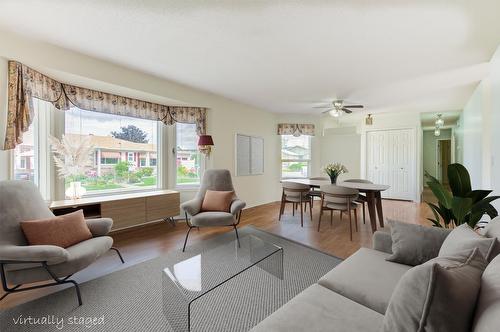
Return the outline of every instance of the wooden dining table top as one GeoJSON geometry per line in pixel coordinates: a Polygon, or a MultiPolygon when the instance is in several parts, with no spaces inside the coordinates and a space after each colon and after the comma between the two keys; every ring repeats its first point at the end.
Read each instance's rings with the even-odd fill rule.
{"type": "MultiPolygon", "coordinates": [[[[364,192],[376,192],[385,191],[391,187],[388,185],[378,184],[355,182],[341,182],[336,184],[343,187],[357,189],[364,192]]],[[[326,185],[331,184],[329,180],[319,180],[307,179],[285,179],[281,182],[290,182],[303,184],[318,188],[322,185],[326,185]]]]}

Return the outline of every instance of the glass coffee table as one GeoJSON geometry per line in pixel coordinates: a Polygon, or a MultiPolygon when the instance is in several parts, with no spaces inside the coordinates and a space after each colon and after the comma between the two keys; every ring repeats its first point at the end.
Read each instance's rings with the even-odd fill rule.
{"type": "Polygon", "coordinates": [[[173,331],[191,331],[191,312],[193,303],[215,289],[254,266],[267,272],[282,280],[283,276],[283,248],[253,235],[249,235],[240,239],[239,243],[235,240],[165,268],[162,273],[163,312],[173,331]]]}

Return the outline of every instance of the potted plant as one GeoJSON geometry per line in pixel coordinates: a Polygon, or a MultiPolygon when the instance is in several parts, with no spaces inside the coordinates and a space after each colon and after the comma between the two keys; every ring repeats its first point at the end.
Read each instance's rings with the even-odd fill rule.
{"type": "Polygon", "coordinates": [[[332,184],[336,184],[338,176],[345,173],[349,173],[348,172],[347,168],[343,165],[339,163],[332,163],[330,164],[329,164],[324,167],[324,171],[327,173],[330,178],[332,184]]]}
{"type": "Polygon", "coordinates": [[[451,191],[446,188],[438,180],[427,173],[425,175],[429,180],[427,183],[439,203],[435,204],[426,202],[431,209],[434,215],[434,219],[428,218],[436,227],[443,227],[447,228],[460,225],[466,223],[473,228],[478,228],[478,223],[486,213],[492,219],[498,216],[498,212],[490,203],[500,197],[500,196],[488,196],[493,190],[472,190],[469,173],[463,165],[455,163],[448,166],[448,181],[451,191]]]}
{"type": "Polygon", "coordinates": [[[92,145],[90,136],[78,137],[63,135],[61,140],[49,135],[49,140],[52,148],[55,165],[58,167],[58,172],[61,179],[72,179],[65,193],[68,198],[75,199],[80,198],[85,194],[86,190],[81,184],[80,179],[85,176],[86,171],[91,167],[91,160],[90,156],[94,148],[92,145]]]}

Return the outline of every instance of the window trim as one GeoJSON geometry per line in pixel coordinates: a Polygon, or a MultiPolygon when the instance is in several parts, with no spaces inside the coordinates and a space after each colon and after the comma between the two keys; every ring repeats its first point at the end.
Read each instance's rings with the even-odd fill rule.
{"type": "Polygon", "coordinates": [[[283,142],[283,136],[294,136],[292,135],[281,135],[280,138],[280,178],[282,179],[286,179],[301,178],[301,179],[309,177],[311,173],[312,155],[312,141],[311,136],[307,135],[301,135],[304,136],[308,139],[309,149],[309,159],[283,159],[281,158],[282,154],[283,142]],[[307,164],[307,174],[304,176],[283,176],[283,163],[286,162],[306,162],[307,164]]]}

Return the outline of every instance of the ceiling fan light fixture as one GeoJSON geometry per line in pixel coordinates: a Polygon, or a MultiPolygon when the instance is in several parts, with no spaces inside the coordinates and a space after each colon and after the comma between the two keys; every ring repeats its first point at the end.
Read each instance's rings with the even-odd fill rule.
{"type": "Polygon", "coordinates": [[[436,119],[435,124],[437,128],[440,128],[444,126],[444,120],[442,118],[442,114],[438,114],[436,119]]]}
{"type": "Polygon", "coordinates": [[[337,108],[337,110],[342,108],[343,106],[343,101],[341,100],[337,100],[333,102],[333,105],[336,110],[337,108]]]}
{"type": "Polygon", "coordinates": [[[329,111],[329,114],[333,117],[338,117],[340,116],[340,112],[337,109],[333,109],[329,111]]]}

